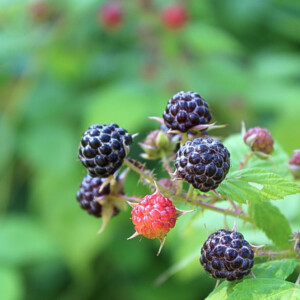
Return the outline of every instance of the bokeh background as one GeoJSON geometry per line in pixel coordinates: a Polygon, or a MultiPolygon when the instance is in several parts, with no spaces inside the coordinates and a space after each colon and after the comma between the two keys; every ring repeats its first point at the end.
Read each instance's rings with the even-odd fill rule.
{"type": "MultiPolygon", "coordinates": [[[[210,105],[214,120],[221,124],[229,124],[228,128],[216,130],[215,134],[223,137],[240,132],[242,119],[248,127],[257,126],[267,127],[289,157],[293,150],[300,147],[300,34],[300,3],[296,0],[202,0],[182,1],[188,15],[186,23],[176,31],[166,27],[161,19],[162,9],[173,1],[143,0],[121,1],[123,20],[116,29],[104,27],[99,16],[99,9],[106,2],[99,0],[34,1],[20,0],[0,0],[0,134],[1,138],[0,157],[0,299],[12,299],[203,299],[216,283],[204,274],[197,259],[205,235],[204,222],[212,229],[223,222],[223,215],[206,214],[180,220],[169,236],[161,255],[157,257],[158,240],[126,240],[133,232],[129,209],[114,218],[100,237],[96,234],[102,222],[80,209],[75,196],[85,171],[77,158],[77,150],[82,132],[91,124],[115,122],[132,133],[140,133],[130,152],[131,157],[138,158],[141,151],[137,143],[143,139],[149,131],[159,126],[147,116],[161,116],[168,99],[179,90],[199,92],[210,105]],[[190,226],[197,218],[198,230],[190,226]]],[[[141,184],[137,184],[138,177],[130,173],[125,188],[128,195],[143,195],[149,191],[141,184]]],[[[152,161],[148,168],[158,166],[152,161]]],[[[155,172],[160,175],[163,170],[159,169],[155,172]]]]}

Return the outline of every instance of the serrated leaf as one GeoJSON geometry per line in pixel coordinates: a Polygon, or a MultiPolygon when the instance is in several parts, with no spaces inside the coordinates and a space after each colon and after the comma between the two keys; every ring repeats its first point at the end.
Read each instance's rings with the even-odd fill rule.
{"type": "Polygon", "coordinates": [[[208,300],[213,300],[228,299],[228,296],[233,292],[233,288],[236,284],[236,282],[232,282],[224,281],[205,299],[208,300]]]}
{"type": "Polygon", "coordinates": [[[261,202],[265,200],[276,200],[281,199],[288,195],[297,194],[299,191],[297,184],[293,182],[280,177],[276,174],[267,172],[263,169],[257,168],[250,169],[245,169],[233,172],[234,173],[229,174],[219,187],[218,192],[222,195],[230,197],[234,201],[242,203],[246,203],[247,200],[254,203],[261,202]]]}
{"type": "Polygon", "coordinates": [[[248,212],[252,219],[253,218],[258,228],[264,231],[268,238],[270,238],[279,249],[284,249],[290,246],[289,239],[292,232],[289,223],[285,217],[280,211],[277,207],[274,206],[270,203],[265,201],[262,203],[252,203],[249,205],[248,212]]]}
{"type": "Polygon", "coordinates": [[[259,278],[276,278],[285,280],[294,270],[298,264],[298,261],[295,259],[286,259],[282,260],[270,261],[263,263],[254,266],[252,270],[256,277],[259,278]]]}
{"type": "Polygon", "coordinates": [[[287,300],[294,299],[292,300],[300,299],[300,287],[290,282],[285,281],[280,279],[270,278],[258,278],[256,279],[251,279],[245,280],[238,284],[234,286],[233,291],[227,299],[230,300],[242,299],[253,300],[261,299],[268,300],[287,300]]]}

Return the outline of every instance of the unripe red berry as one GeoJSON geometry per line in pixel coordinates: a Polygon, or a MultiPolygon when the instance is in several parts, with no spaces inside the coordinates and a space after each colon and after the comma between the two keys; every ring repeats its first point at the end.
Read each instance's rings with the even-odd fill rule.
{"type": "Polygon", "coordinates": [[[123,12],[122,8],[120,4],[116,2],[108,2],[100,8],[98,17],[100,22],[105,28],[110,29],[114,29],[119,26],[122,22],[123,18],[123,12]]]}
{"type": "Polygon", "coordinates": [[[183,6],[179,4],[175,3],[167,6],[163,9],[161,17],[164,24],[167,28],[173,29],[177,29],[183,26],[186,22],[188,18],[187,12],[184,6],[183,6]]]}
{"type": "Polygon", "coordinates": [[[37,22],[39,22],[46,21],[49,17],[51,13],[51,9],[49,3],[48,3],[44,1],[40,1],[32,4],[29,7],[29,12],[34,20],[37,22]]]}
{"type": "Polygon", "coordinates": [[[289,161],[289,165],[288,166],[293,175],[295,179],[300,178],[300,149],[296,149],[298,150],[295,150],[292,156],[289,161]]]}
{"type": "Polygon", "coordinates": [[[157,255],[159,255],[165,240],[167,234],[175,225],[177,218],[181,215],[192,211],[186,211],[180,210],[176,208],[171,200],[162,196],[156,186],[156,192],[151,195],[147,195],[138,203],[129,203],[133,208],[131,212],[132,217],[132,221],[135,227],[136,232],[130,237],[127,239],[130,239],[140,235],[150,239],[158,238],[160,240],[161,244],[157,255]]]}
{"type": "Polygon", "coordinates": [[[137,233],[151,239],[157,238],[161,239],[165,237],[170,230],[170,229],[174,227],[176,222],[177,217],[176,213],[176,209],[172,201],[158,194],[154,194],[152,195],[146,195],[137,205],[133,207],[131,214],[132,214],[132,221],[135,226],[135,229],[137,233]]]}
{"type": "Polygon", "coordinates": [[[274,149],[273,147],[274,141],[269,131],[266,129],[258,127],[253,127],[255,128],[250,128],[245,134],[243,137],[245,143],[250,146],[250,147],[253,152],[260,153],[268,155],[272,153],[274,149]]]}

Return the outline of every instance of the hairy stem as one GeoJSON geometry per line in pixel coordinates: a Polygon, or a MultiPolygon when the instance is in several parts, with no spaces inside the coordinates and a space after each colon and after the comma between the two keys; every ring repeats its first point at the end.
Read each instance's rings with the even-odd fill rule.
{"type": "Polygon", "coordinates": [[[154,177],[144,170],[142,170],[135,165],[135,164],[131,162],[127,159],[125,159],[124,162],[125,165],[138,174],[143,178],[147,180],[152,184],[155,185],[155,182],[158,187],[160,191],[166,195],[170,196],[171,194],[171,192],[157,182],[156,182],[154,177]]]}
{"type": "Polygon", "coordinates": [[[142,199],[138,197],[131,196],[121,195],[110,195],[109,197],[113,199],[124,199],[126,201],[140,202],[142,199]]]}
{"type": "MultiPolygon", "coordinates": [[[[187,201],[201,207],[224,214],[224,215],[228,215],[242,219],[248,222],[253,223],[253,221],[249,216],[245,214],[241,211],[233,211],[228,209],[224,209],[202,201],[197,199],[189,199],[193,193],[193,188],[190,184],[190,187],[187,196],[181,194],[181,192],[175,195],[170,191],[160,184],[156,182],[154,177],[153,177],[151,173],[151,176],[149,171],[142,170],[139,168],[132,162],[125,158],[124,163],[124,164],[135,172],[137,173],[143,178],[147,180],[152,184],[155,185],[155,182],[161,192],[167,197],[175,200],[178,201],[186,202],[187,201]]],[[[209,199],[209,197],[206,198],[209,199]]]]}
{"type": "Polygon", "coordinates": [[[162,162],[163,166],[167,171],[169,175],[172,179],[174,178],[173,171],[173,170],[170,165],[169,162],[168,158],[164,155],[162,157],[162,162]]]}
{"type": "Polygon", "coordinates": [[[253,155],[255,153],[251,152],[250,153],[246,155],[243,161],[241,161],[240,165],[238,169],[238,170],[242,170],[253,155]]]}
{"type": "Polygon", "coordinates": [[[221,213],[225,215],[229,215],[235,217],[237,217],[251,223],[255,223],[254,222],[248,215],[236,213],[236,212],[231,210],[218,207],[208,203],[204,202],[196,199],[192,201],[189,201],[195,204],[195,205],[200,206],[206,209],[214,211],[221,213]]]}
{"type": "Polygon", "coordinates": [[[291,251],[290,250],[276,251],[262,250],[258,252],[257,251],[256,255],[261,256],[267,256],[271,257],[283,255],[290,254],[291,251]]]}

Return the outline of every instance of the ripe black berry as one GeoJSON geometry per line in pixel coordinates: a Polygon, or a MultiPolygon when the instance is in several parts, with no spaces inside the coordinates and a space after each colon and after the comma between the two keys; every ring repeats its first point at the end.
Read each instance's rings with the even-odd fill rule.
{"type": "Polygon", "coordinates": [[[177,151],[175,164],[177,171],[177,176],[183,179],[194,186],[196,188],[203,192],[208,192],[209,190],[216,189],[223,180],[228,172],[230,167],[230,154],[226,147],[222,143],[211,138],[197,138],[191,141],[188,141],[177,151]]]}
{"type": "Polygon", "coordinates": [[[111,123],[110,125],[100,124],[91,125],[88,130],[85,131],[82,137],[78,156],[82,163],[88,170],[89,174],[94,177],[107,177],[112,174],[113,174],[120,168],[132,142],[132,136],[124,129],[119,127],[117,124],[111,123]]]}
{"type": "Polygon", "coordinates": [[[202,247],[201,252],[200,262],[206,272],[210,274],[213,278],[220,279],[224,279],[231,281],[241,279],[250,273],[254,263],[254,254],[248,242],[246,241],[241,233],[221,229],[210,235],[202,247]]]}
{"type": "Polygon", "coordinates": [[[206,102],[198,93],[192,92],[186,92],[181,91],[173,96],[168,102],[167,106],[163,114],[163,118],[166,126],[171,129],[176,130],[183,132],[187,132],[191,128],[198,125],[208,124],[211,119],[211,115],[206,102]]]}
{"type": "MultiPolygon", "coordinates": [[[[102,217],[102,206],[96,199],[110,194],[110,184],[106,185],[100,193],[99,190],[106,178],[93,177],[87,174],[83,179],[79,190],[76,196],[78,201],[83,209],[87,211],[88,213],[97,217],[102,217]]],[[[113,215],[119,214],[119,209],[115,206],[113,210],[113,215]]]]}

